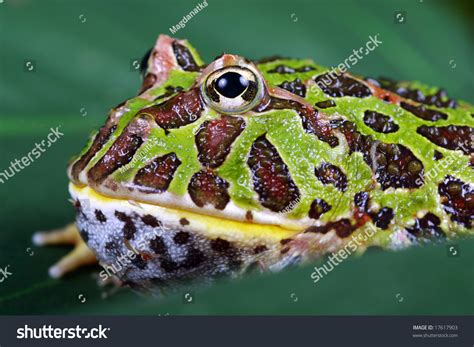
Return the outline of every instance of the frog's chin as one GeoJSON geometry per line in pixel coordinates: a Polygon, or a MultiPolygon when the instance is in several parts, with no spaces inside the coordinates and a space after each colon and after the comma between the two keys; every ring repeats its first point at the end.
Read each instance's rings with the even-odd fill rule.
{"type": "Polygon", "coordinates": [[[129,200],[106,196],[87,186],[80,187],[71,183],[69,187],[71,196],[74,200],[80,202],[82,213],[87,209],[94,211],[96,208],[105,214],[114,214],[116,211],[128,214],[134,214],[142,216],[149,215],[153,216],[159,220],[161,224],[177,226],[184,229],[191,229],[211,238],[222,238],[231,241],[235,240],[240,242],[248,240],[252,243],[277,243],[281,240],[292,236],[302,231],[302,228],[288,228],[276,225],[255,223],[248,221],[241,221],[226,219],[219,217],[167,207],[160,206],[134,200],[129,200]]]}

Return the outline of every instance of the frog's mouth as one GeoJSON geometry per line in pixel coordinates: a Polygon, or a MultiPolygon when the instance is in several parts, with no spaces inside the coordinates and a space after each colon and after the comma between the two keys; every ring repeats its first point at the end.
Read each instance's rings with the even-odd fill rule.
{"type": "Polygon", "coordinates": [[[117,212],[141,216],[154,216],[163,226],[177,227],[201,234],[206,237],[214,239],[221,238],[230,241],[255,244],[259,243],[270,244],[279,244],[281,240],[290,238],[302,230],[289,229],[276,225],[260,224],[249,222],[226,219],[219,217],[167,207],[136,201],[106,196],[99,193],[87,186],[82,187],[70,183],[69,188],[72,198],[80,203],[79,205],[81,209],[90,209],[93,215],[95,210],[101,211],[107,215],[113,215],[117,212]]]}

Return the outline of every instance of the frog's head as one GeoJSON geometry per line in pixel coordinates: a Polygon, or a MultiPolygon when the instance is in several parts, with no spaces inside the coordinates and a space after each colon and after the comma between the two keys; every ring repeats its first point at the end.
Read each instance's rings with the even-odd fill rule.
{"type": "MultiPolygon", "coordinates": [[[[292,137],[284,132],[304,122],[306,127],[315,127],[315,110],[301,97],[269,82],[254,62],[236,55],[223,54],[206,66],[193,48],[187,42],[161,35],[155,46],[145,57],[143,63],[143,82],[139,95],[126,101],[112,110],[105,124],[69,168],[70,179],[77,186],[87,186],[104,195],[138,201],[246,222],[292,226],[305,224],[309,219],[301,217],[301,211],[309,207],[293,177],[298,176],[297,166],[290,170],[285,162],[291,161],[292,137]]],[[[317,130],[321,132],[327,124],[320,123],[317,130]]],[[[315,69],[306,65],[305,73],[315,69]]]]}

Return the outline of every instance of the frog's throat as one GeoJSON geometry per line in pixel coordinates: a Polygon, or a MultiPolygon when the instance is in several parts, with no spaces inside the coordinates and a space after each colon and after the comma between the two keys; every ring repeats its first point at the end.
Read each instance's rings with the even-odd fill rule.
{"type": "Polygon", "coordinates": [[[152,204],[117,198],[112,198],[101,194],[87,186],[81,187],[70,183],[69,188],[71,196],[75,201],[79,201],[82,209],[97,209],[103,211],[135,213],[139,215],[152,215],[165,225],[168,224],[178,224],[185,220],[186,224],[208,237],[215,238],[219,237],[231,241],[239,241],[252,240],[271,244],[279,242],[280,240],[289,238],[302,231],[301,229],[290,229],[276,225],[260,224],[248,222],[232,220],[166,207],[164,207],[152,204]]]}

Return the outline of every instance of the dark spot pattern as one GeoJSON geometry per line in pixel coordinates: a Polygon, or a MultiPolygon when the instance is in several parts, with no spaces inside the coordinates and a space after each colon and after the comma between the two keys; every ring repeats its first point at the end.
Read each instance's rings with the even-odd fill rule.
{"type": "Polygon", "coordinates": [[[325,185],[331,184],[332,185],[339,190],[343,192],[347,189],[347,178],[344,172],[338,167],[332,164],[328,163],[322,163],[319,167],[315,169],[315,174],[318,179],[325,185]]]}
{"type": "Polygon", "coordinates": [[[133,221],[132,217],[122,212],[116,211],[115,212],[115,216],[121,221],[125,223],[123,227],[123,232],[125,239],[130,240],[132,239],[137,231],[137,229],[133,221]]]}
{"type": "Polygon", "coordinates": [[[438,191],[441,198],[441,202],[446,212],[451,216],[451,220],[459,223],[468,228],[472,228],[474,219],[474,187],[472,184],[466,183],[459,179],[449,175],[438,185],[438,191]]]}
{"type": "Polygon", "coordinates": [[[150,131],[148,120],[139,117],[129,124],[100,160],[88,171],[88,179],[92,182],[100,184],[111,174],[121,167],[129,163],[132,159],[138,149],[144,141],[144,136],[150,131]]]}
{"type": "Polygon", "coordinates": [[[193,123],[200,118],[203,108],[203,102],[200,93],[199,88],[194,88],[189,91],[180,93],[169,99],[157,105],[150,106],[139,111],[139,114],[146,114],[152,116],[157,124],[157,125],[166,130],[177,128],[193,123]]]}
{"type": "Polygon", "coordinates": [[[394,216],[394,213],[392,208],[386,207],[382,207],[379,211],[374,213],[370,213],[370,215],[376,226],[384,230],[386,230],[388,227],[394,216]]]}
{"type": "Polygon", "coordinates": [[[315,81],[318,87],[323,90],[324,93],[332,97],[341,97],[348,96],[362,98],[367,97],[372,95],[371,91],[365,84],[343,74],[335,74],[336,76],[334,79],[329,73],[325,73],[316,77],[315,81]]]}
{"type": "Polygon", "coordinates": [[[100,222],[103,223],[107,221],[107,219],[101,210],[96,209],[95,212],[96,219],[100,222]]]}
{"type": "Polygon", "coordinates": [[[417,188],[423,185],[424,169],[422,162],[411,152],[411,150],[400,144],[392,144],[375,141],[371,136],[366,136],[359,133],[353,123],[346,121],[342,121],[342,123],[336,122],[333,124],[342,131],[348,142],[351,153],[356,151],[362,153],[365,161],[371,168],[375,175],[376,180],[381,184],[383,191],[389,187],[398,188],[417,188]]]}
{"type": "Polygon", "coordinates": [[[366,125],[375,131],[381,133],[392,133],[398,131],[399,127],[393,120],[391,117],[374,111],[367,110],[365,111],[363,120],[366,125]]]}
{"type": "Polygon", "coordinates": [[[190,240],[190,236],[191,237],[189,233],[184,231],[179,231],[174,235],[173,240],[176,243],[174,244],[182,245],[186,244],[190,240]]]}
{"type": "Polygon", "coordinates": [[[355,229],[355,226],[352,225],[349,219],[342,219],[337,221],[332,222],[328,222],[327,224],[320,226],[312,226],[306,229],[305,232],[320,233],[326,234],[328,231],[335,230],[337,237],[344,238],[350,236],[355,229]]]}
{"type": "Polygon", "coordinates": [[[259,245],[254,248],[254,253],[257,254],[261,253],[267,250],[267,247],[264,245],[259,245]]]}
{"type": "Polygon", "coordinates": [[[309,217],[313,219],[318,219],[322,216],[321,215],[327,212],[331,209],[331,205],[328,204],[325,200],[321,199],[315,199],[311,204],[309,212],[309,217]]]}
{"type": "Polygon", "coordinates": [[[268,111],[272,109],[287,109],[295,111],[300,117],[302,121],[303,127],[307,133],[314,134],[322,141],[326,142],[332,147],[336,147],[339,143],[338,138],[333,134],[332,129],[329,124],[325,124],[318,116],[318,111],[311,107],[297,102],[293,100],[289,100],[276,98],[271,98],[270,102],[262,108],[256,110],[257,112],[268,111]]]}
{"type": "Polygon", "coordinates": [[[153,216],[149,214],[148,214],[141,217],[142,221],[145,225],[150,226],[154,228],[158,227],[162,225],[160,221],[156,218],[153,216]]]}
{"type": "Polygon", "coordinates": [[[79,181],[79,175],[85,168],[90,161],[94,156],[103,146],[109,139],[111,135],[116,129],[116,125],[111,125],[109,120],[99,131],[93,140],[92,144],[86,152],[86,153],[81,156],[81,158],[74,163],[71,169],[71,174],[73,179],[77,182],[79,181]]]}
{"type": "Polygon", "coordinates": [[[433,159],[437,161],[443,158],[444,157],[442,153],[436,150],[434,152],[433,159]]]}
{"type": "Polygon", "coordinates": [[[253,216],[252,212],[248,210],[246,213],[245,217],[247,221],[251,221],[253,220],[253,216]]]}
{"type": "Polygon", "coordinates": [[[360,212],[367,213],[369,208],[369,193],[367,192],[359,192],[355,194],[354,199],[354,203],[357,208],[360,212]]]}
{"type": "Polygon", "coordinates": [[[285,81],[279,85],[277,86],[284,89],[294,94],[304,98],[306,95],[306,87],[303,82],[299,79],[296,79],[292,81],[285,81]]]}
{"type": "Polygon", "coordinates": [[[461,150],[466,154],[470,154],[474,153],[474,129],[468,126],[452,125],[441,127],[422,125],[417,129],[417,133],[423,136],[433,143],[441,147],[452,150],[461,150]]]}
{"type": "Polygon", "coordinates": [[[444,238],[445,236],[444,232],[439,226],[441,222],[440,218],[432,213],[427,213],[424,217],[416,219],[414,225],[406,228],[409,233],[422,240],[422,241],[426,241],[435,239],[444,238]]]}
{"type": "Polygon", "coordinates": [[[439,111],[428,109],[423,105],[416,106],[414,105],[408,104],[410,103],[401,102],[400,105],[401,107],[410,112],[419,118],[425,120],[434,122],[441,119],[445,120],[449,117],[446,114],[439,111]]]}
{"type": "Polygon", "coordinates": [[[223,210],[226,206],[230,199],[228,192],[229,183],[210,171],[205,171],[203,170],[193,175],[188,186],[188,190],[191,198],[197,206],[202,207],[207,204],[213,205],[216,209],[223,210]]]}
{"type": "Polygon", "coordinates": [[[231,247],[230,242],[226,240],[219,238],[213,239],[210,243],[212,250],[213,250],[220,253],[227,252],[231,247]]]}
{"type": "Polygon", "coordinates": [[[274,68],[266,72],[271,73],[285,74],[302,73],[307,72],[315,70],[315,68],[311,66],[303,66],[298,68],[294,68],[286,65],[282,64],[278,65],[274,68]]]}
{"type": "Polygon", "coordinates": [[[448,98],[444,90],[440,89],[435,93],[430,95],[425,95],[421,90],[417,89],[411,89],[397,82],[390,79],[384,78],[379,78],[378,80],[372,79],[366,79],[371,83],[377,86],[391,91],[405,98],[410,99],[417,102],[442,108],[456,108],[457,104],[455,100],[448,98]]]}
{"type": "Polygon", "coordinates": [[[150,248],[151,249],[157,254],[164,254],[167,252],[167,248],[165,243],[161,236],[156,236],[155,238],[151,240],[149,244],[150,248]]]}
{"type": "Polygon", "coordinates": [[[163,156],[155,158],[148,164],[137,172],[134,179],[134,183],[140,186],[142,191],[149,192],[156,192],[160,193],[167,190],[174,176],[174,174],[181,163],[175,153],[170,153],[163,156]]]}
{"type": "Polygon", "coordinates": [[[172,44],[173,51],[177,61],[179,65],[183,70],[188,71],[199,71],[199,67],[196,62],[189,49],[175,40],[172,44]]]}
{"type": "Polygon", "coordinates": [[[196,135],[195,140],[198,151],[198,158],[202,164],[211,168],[215,168],[221,165],[230,151],[232,144],[245,128],[245,122],[241,117],[225,116],[219,117],[221,118],[204,122],[200,127],[196,135]]]}
{"type": "Polygon", "coordinates": [[[331,99],[326,100],[320,101],[315,104],[315,106],[319,108],[324,109],[332,107],[335,107],[336,105],[335,101],[331,99]]]}
{"type": "Polygon", "coordinates": [[[255,140],[252,146],[248,160],[248,164],[253,174],[253,182],[254,188],[258,195],[261,205],[275,212],[280,212],[285,210],[293,203],[299,199],[300,194],[298,189],[291,177],[287,166],[283,161],[275,147],[266,139],[264,134],[255,140]]]}
{"type": "Polygon", "coordinates": [[[179,221],[182,226],[185,226],[190,224],[190,222],[185,218],[181,218],[180,221],[179,221]]]}

